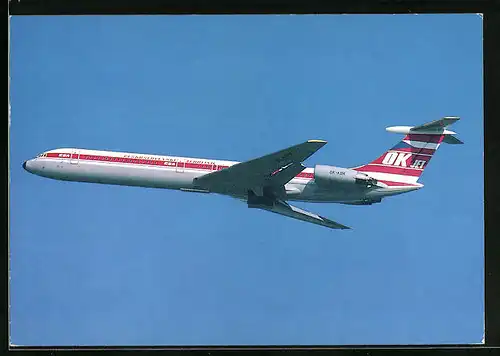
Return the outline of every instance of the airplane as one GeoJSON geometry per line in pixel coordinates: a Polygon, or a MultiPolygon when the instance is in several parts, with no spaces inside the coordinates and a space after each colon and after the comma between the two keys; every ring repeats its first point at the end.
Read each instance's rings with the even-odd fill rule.
{"type": "Polygon", "coordinates": [[[334,203],[353,205],[369,205],[380,202],[384,198],[421,189],[424,185],[417,181],[441,143],[463,144],[447,127],[461,118],[449,116],[418,126],[394,126],[385,128],[388,132],[404,134],[404,139],[369,164],[350,168],[344,168],[327,165],[316,165],[312,168],[306,168],[302,163],[328,142],[321,140],[310,140],[255,159],[243,162],[94,150],[71,148],[59,148],[45,152],[23,163],[23,168],[29,172],[40,176],[59,180],[180,190],[185,192],[212,193],[227,195],[246,202],[249,208],[256,208],[334,229],[351,229],[346,226],[320,215],[290,205],[287,201],[334,203]]]}

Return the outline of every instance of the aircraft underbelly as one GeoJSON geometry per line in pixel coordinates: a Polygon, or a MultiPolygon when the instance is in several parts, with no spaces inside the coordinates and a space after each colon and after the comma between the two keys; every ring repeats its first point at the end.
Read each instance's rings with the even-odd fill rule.
{"type": "Polygon", "coordinates": [[[178,172],[175,168],[139,167],[134,167],[129,165],[111,164],[101,164],[82,162],[76,164],[72,164],[65,162],[47,162],[44,169],[47,174],[40,174],[53,178],[63,180],[98,183],[135,186],[171,189],[192,188],[192,179],[204,174],[202,172],[184,171],[178,172]]]}

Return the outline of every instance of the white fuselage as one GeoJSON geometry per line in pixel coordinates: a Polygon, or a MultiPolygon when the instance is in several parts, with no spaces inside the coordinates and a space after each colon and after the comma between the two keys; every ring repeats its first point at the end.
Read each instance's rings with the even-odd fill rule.
{"type": "MultiPolygon", "coordinates": [[[[50,178],[61,180],[84,182],[182,190],[185,191],[204,192],[193,187],[193,179],[209,173],[229,167],[240,162],[208,159],[140,154],[119,152],[66,148],[48,151],[41,155],[24,163],[24,168],[31,173],[50,178]]],[[[302,172],[285,185],[286,195],[287,200],[319,202],[356,203],[368,200],[377,201],[386,196],[404,193],[419,188],[418,186],[377,188],[368,188],[357,185],[341,185],[327,189],[319,187],[314,181],[314,168],[305,168],[302,172]]],[[[245,200],[245,195],[233,196],[245,200]]]]}

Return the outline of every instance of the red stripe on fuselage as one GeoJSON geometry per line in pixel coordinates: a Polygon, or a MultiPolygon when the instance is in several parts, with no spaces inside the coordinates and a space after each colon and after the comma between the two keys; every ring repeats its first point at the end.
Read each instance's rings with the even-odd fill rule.
{"type": "Polygon", "coordinates": [[[314,178],[314,173],[310,173],[302,172],[298,174],[295,178],[303,178],[310,179],[314,178]]]}
{"type": "MultiPolygon", "coordinates": [[[[168,159],[160,158],[156,160],[113,156],[82,154],[79,155],[65,152],[63,153],[48,153],[47,158],[69,159],[70,158],[86,161],[120,163],[139,165],[148,165],[173,168],[178,166],[182,167],[184,163],[184,168],[189,169],[207,170],[211,171],[224,169],[230,166],[201,163],[188,163],[180,162],[175,159],[168,159]]],[[[388,185],[389,186],[418,186],[415,184],[405,183],[380,180],[379,181],[388,185]]],[[[294,178],[314,179],[314,173],[310,172],[306,172],[303,171],[294,178]]],[[[356,169],[357,171],[363,171],[365,166],[356,169]]],[[[415,170],[415,172],[421,173],[421,171],[415,170]]]]}
{"type": "MultiPolygon", "coordinates": [[[[82,154],[78,155],[73,153],[60,152],[62,153],[48,153],[46,158],[69,159],[85,161],[119,163],[150,166],[171,167],[169,168],[177,167],[187,169],[211,171],[220,170],[230,167],[225,165],[218,165],[214,163],[202,163],[186,162],[175,159],[165,159],[163,158],[153,159],[133,158],[117,156],[82,154]]],[[[314,173],[302,172],[295,177],[300,178],[310,179],[314,178],[314,173]]]]}

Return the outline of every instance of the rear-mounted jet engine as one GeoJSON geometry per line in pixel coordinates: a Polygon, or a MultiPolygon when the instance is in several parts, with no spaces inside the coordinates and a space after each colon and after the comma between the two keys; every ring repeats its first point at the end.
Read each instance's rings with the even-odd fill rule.
{"type": "Polygon", "coordinates": [[[357,184],[369,187],[377,185],[377,180],[371,177],[364,173],[358,172],[354,170],[350,169],[337,167],[333,166],[323,165],[316,165],[314,169],[314,178],[318,186],[326,187],[330,187],[334,185],[357,184]]]}

